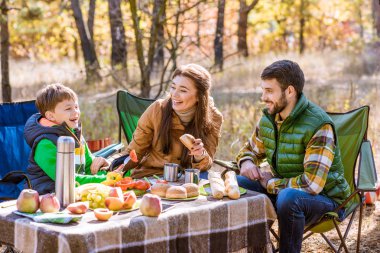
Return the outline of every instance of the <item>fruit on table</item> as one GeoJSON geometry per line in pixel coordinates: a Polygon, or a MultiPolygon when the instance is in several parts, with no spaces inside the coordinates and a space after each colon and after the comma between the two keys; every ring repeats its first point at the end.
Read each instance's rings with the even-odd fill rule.
{"type": "Polygon", "coordinates": [[[124,194],[124,198],[123,209],[131,209],[136,202],[137,198],[135,193],[134,191],[130,191],[125,193],[124,194]]]}
{"type": "Polygon", "coordinates": [[[93,209],[102,207],[106,207],[104,201],[107,196],[108,198],[111,187],[107,186],[103,184],[95,183],[91,184],[88,184],[82,185],[76,188],[76,200],[84,202],[87,201],[89,202],[89,207],[93,209]]]}
{"type": "Polygon", "coordinates": [[[114,186],[116,183],[117,182],[121,180],[122,178],[122,174],[116,171],[112,171],[107,173],[106,180],[102,182],[102,184],[110,186],[114,186]]]}
{"type": "Polygon", "coordinates": [[[157,217],[162,211],[162,206],[160,197],[157,196],[152,194],[148,194],[144,195],[141,201],[140,208],[141,213],[146,216],[157,217]]]}
{"type": "Polygon", "coordinates": [[[67,206],[67,210],[74,214],[83,214],[88,210],[89,206],[89,202],[87,201],[85,202],[80,202],[72,203],[67,206]]]}
{"type": "Polygon", "coordinates": [[[101,221],[106,221],[110,219],[113,214],[113,211],[110,210],[106,208],[98,208],[94,210],[94,214],[97,219],[101,221]]]}
{"type": "Polygon", "coordinates": [[[131,159],[134,163],[137,163],[138,161],[137,155],[134,149],[132,149],[129,154],[129,155],[131,159]]]}
{"type": "Polygon", "coordinates": [[[124,200],[119,198],[120,197],[107,197],[105,200],[105,206],[110,210],[114,211],[118,211],[122,209],[123,208],[124,200]]]}
{"type": "Polygon", "coordinates": [[[40,210],[44,213],[55,213],[59,211],[60,209],[60,204],[57,198],[54,194],[46,194],[42,196],[40,202],[40,210]]]}
{"type": "Polygon", "coordinates": [[[149,189],[151,185],[146,181],[144,180],[138,180],[136,181],[135,182],[134,189],[141,190],[145,191],[149,189]]]}
{"type": "Polygon", "coordinates": [[[120,187],[111,187],[109,193],[110,194],[107,196],[111,197],[116,197],[122,200],[123,200],[123,193],[120,187]]]}
{"type": "Polygon", "coordinates": [[[16,202],[17,210],[21,212],[31,213],[35,213],[39,208],[40,203],[39,199],[39,195],[37,191],[30,189],[25,189],[23,190],[22,190],[16,202]]]}

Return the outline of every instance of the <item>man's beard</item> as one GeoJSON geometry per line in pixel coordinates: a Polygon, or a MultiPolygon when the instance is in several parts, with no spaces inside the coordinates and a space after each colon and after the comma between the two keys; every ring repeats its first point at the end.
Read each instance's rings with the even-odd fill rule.
{"type": "MultiPolygon", "coordinates": [[[[273,103],[273,109],[269,109],[268,107],[268,112],[270,115],[274,115],[283,111],[288,104],[288,101],[286,99],[284,92],[283,92],[281,97],[279,101],[273,103]]],[[[272,102],[270,101],[263,101],[266,102],[272,102]]]]}

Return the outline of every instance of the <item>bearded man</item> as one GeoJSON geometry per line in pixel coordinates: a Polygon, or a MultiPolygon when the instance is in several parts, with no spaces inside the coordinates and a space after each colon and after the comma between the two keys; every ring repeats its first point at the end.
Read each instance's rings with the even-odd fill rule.
{"type": "Polygon", "coordinates": [[[323,109],[308,100],[303,93],[304,81],[304,76],[303,72],[297,63],[287,60],[282,60],[273,63],[264,69],[261,76],[262,100],[266,105],[261,119],[251,137],[239,153],[236,158],[240,172],[238,182],[241,187],[267,194],[276,208],[279,223],[280,247],[280,252],[300,252],[304,228],[320,219],[327,212],[332,211],[350,195],[350,188],[344,177],[344,170],[340,155],[334,124],[331,119],[323,109]],[[270,164],[271,172],[260,171],[259,164],[265,160],[270,164]]]}

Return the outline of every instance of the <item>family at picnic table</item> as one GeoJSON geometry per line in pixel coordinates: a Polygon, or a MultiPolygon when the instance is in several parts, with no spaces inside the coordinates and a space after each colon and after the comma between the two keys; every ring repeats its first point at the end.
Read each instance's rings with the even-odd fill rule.
{"type": "MultiPolygon", "coordinates": [[[[350,195],[350,188],[345,179],[334,124],[325,111],[307,99],[303,92],[305,80],[303,71],[297,63],[289,60],[281,60],[273,63],[265,68],[261,75],[262,100],[265,104],[262,117],[254,129],[252,134],[235,158],[240,172],[237,178],[239,186],[254,191],[266,194],[273,203],[278,217],[280,240],[280,252],[300,252],[304,227],[317,221],[327,212],[332,211],[350,195]],[[271,172],[261,170],[259,165],[265,160],[270,164],[271,172]]],[[[221,134],[223,115],[216,107],[210,93],[212,82],[211,74],[202,66],[195,64],[179,66],[173,73],[169,91],[167,96],[152,103],[140,118],[132,140],[122,153],[129,154],[130,150],[135,150],[139,162],[130,161],[118,169],[126,175],[136,178],[163,174],[164,163],[177,163],[183,168],[195,168],[201,171],[201,178],[207,178],[208,171],[212,165],[221,134]],[[196,137],[190,148],[186,148],[179,139],[185,133],[196,137]]],[[[81,184],[101,182],[105,180],[110,161],[101,157],[95,157],[90,151],[82,134],[78,97],[72,89],[61,84],[50,84],[37,93],[36,104],[39,112],[30,117],[25,126],[24,136],[32,150],[27,169],[33,189],[43,194],[55,191],[57,140],[59,136],[72,136],[75,140],[76,183],[81,184]]]]}

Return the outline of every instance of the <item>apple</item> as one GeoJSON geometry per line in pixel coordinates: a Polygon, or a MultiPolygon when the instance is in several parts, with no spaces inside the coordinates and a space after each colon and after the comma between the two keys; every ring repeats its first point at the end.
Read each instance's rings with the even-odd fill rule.
{"type": "Polygon", "coordinates": [[[113,211],[117,211],[122,209],[124,202],[123,200],[117,197],[107,197],[105,200],[105,206],[109,209],[113,211]]]}
{"type": "Polygon", "coordinates": [[[162,206],[160,197],[156,195],[151,194],[147,194],[145,195],[144,195],[141,201],[140,208],[141,213],[146,216],[150,216],[155,217],[159,216],[159,215],[162,211],[162,206]]]}
{"type": "Polygon", "coordinates": [[[137,198],[135,192],[133,191],[129,191],[124,194],[124,200],[123,209],[131,209],[136,202],[137,198]]]}
{"type": "Polygon", "coordinates": [[[80,202],[72,203],[67,206],[67,210],[74,214],[83,214],[88,210],[89,206],[89,202],[87,201],[85,202],[80,202]]]}
{"type": "Polygon", "coordinates": [[[121,188],[119,187],[111,187],[110,191],[109,192],[109,197],[116,197],[120,199],[121,200],[125,199],[123,197],[123,193],[121,188]]]}
{"type": "Polygon", "coordinates": [[[54,213],[59,212],[60,208],[60,204],[57,198],[54,194],[46,194],[42,196],[40,202],[40,210],[44,213],[54,213]]]}
{"type": "Polygon", "coordinates": [[[109,220],[112,215],[113,215],[113,211],[110,210],[106,208],[98,208],[94,210],[95,217],[99,220],[101,221],[105,221],[109,220]]]}
{"type": "Polygon", "coordinates": [[[30,189],[25,189],[23,190],[22,190],[18,198],[16,203],[17,207],[17,210],[21,212],[31,213],[35,213],[39,208],[40,203],[39,199],[39,195],[37,191],[30,189]]]}

